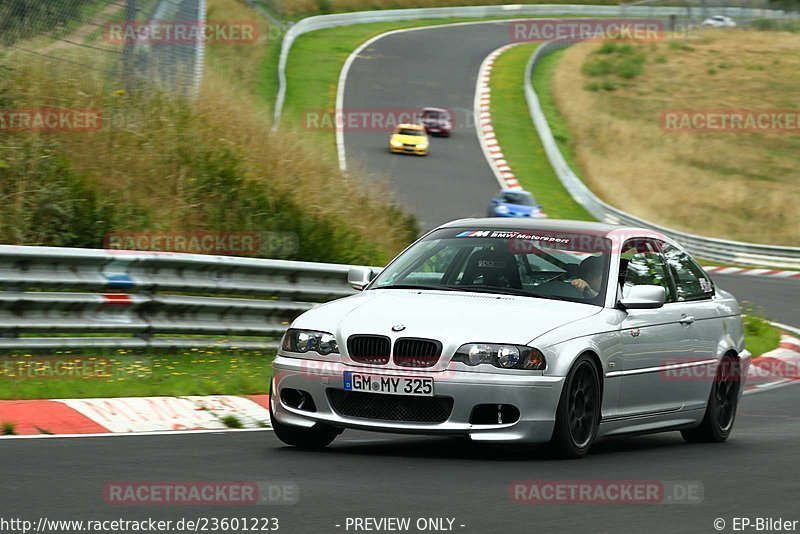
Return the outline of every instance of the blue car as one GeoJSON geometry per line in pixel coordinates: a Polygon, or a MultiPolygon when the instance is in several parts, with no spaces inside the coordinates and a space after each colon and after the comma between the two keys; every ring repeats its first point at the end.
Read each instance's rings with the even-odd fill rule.
{"type": "Polygon", "coordinates": [[[502,189],[496,196],[491,199],[487,212],[487,217],[510,217],[541,218],[545,217],[539,204],[537,204],[532,194],[521,189],[502,189]]]}

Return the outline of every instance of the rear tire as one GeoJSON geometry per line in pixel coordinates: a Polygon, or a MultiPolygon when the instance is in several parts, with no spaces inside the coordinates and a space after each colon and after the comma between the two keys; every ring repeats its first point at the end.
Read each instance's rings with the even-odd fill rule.
{"type": "Polygon", "coordinates": [[[735,420],[742,377],[736,359],[730,356],[726,356],[721,359],[711,390],[704,417],[699,427],[681,431],[681,434],[685,441],[693,443],[720,443],[725,441],[730,434],[735,420]]]}
{"type": "Polygon", "coordinates": [[[576,459],[584,457],[588,452],[598,432],[601,409],[601,392],[599,370],[590,356],[584,355],[578,358],[565,380],[556,413],[556,421],[552,437],[547,447],[553,457],[564,459],[576,459]]]}
{"type": "Polygon", "coordinates": [[[276,419],[272,407],[272,398],[273,392],[271,386],[270,391],[269,411],[270,415],[271,426],[279,440],[288,445],[304,449],[321,449],[333,442],[336,437],[343,432],[343,429],[338,429],[322,423],[316,423],[313,427],[309,428],[283,424],[276,419]]]}

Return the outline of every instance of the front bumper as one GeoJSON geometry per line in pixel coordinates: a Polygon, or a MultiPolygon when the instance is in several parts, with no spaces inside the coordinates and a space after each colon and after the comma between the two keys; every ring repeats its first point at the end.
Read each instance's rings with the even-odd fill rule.
{"type": "Polygon", "coordinates": [[[399,153],[417,155],[423,155],[423,156],[427,154],[428,150],[427,148],[413,147],[404,147],[406,146],[399,147],[395,147],[390,145],[390,151],[394,153],[399,153]]]}
{"type": "Polygon", "coordinates": [[[374,431],[428,435],[457,435],[468,436],[474,441],[543,443],[549,440],[553,431],[556,410],[564,381],[563,377],[499,374],[445,370],[438,372],[383,370],[350,366],[339,363],[326,363],[322,366],[309,366],[307,360],[277,356],[273,364],[273,393],[270,399],[274,416],[283,424],[310,427],[319,421],[337,427],[374,431]],[[435,395],[454,398],[453,408],[448,419],[441,423],[420,423],[367,419],[344,416],[335,412],[328,399],[326,389],[343,389],[343,375],[344,371],[361,371],[371,374],[402,376],[429,376],[433,378],[435,395]],[[520,417],[516,422],[505,424],[471,424],[470,420],[474,407],[480,404],[512,404],[520,411],[520,417]],[[314,413],[286,406],[281,400],[280,392],[284,387],[306,391],[312,396],[316,409],[314,413]]]}

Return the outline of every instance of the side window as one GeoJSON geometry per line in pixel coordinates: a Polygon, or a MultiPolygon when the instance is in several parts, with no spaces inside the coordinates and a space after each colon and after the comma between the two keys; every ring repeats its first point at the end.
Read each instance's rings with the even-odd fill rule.
{"type": "Polygon", "coordinates": [[[621,256],[620,275],[620,281],[623,297],[627,296],[631,287],[639,285],[656,285],[664,287],[666,291],[666,301],[669,302],[674,300],[666,265],[660,253],[653,242],[646,240],[632,240],[625,243],[621,256]]]}
{"type": "Polygon", "coordinates": [[[694,300],[706,298],[710,298],[714,293],[714,286],[710,279],[701,268],[689,255],[675,247],[666,243],[662,245],[664,255],[672,275],[675,281],[678,301],[694,300]]]}

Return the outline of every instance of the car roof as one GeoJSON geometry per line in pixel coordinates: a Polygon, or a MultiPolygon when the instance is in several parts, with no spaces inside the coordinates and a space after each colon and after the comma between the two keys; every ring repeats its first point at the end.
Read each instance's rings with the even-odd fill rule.
{"type": "Polygon", "coordinates": [[[650,229],[640,227],[616,225],[598,222],[567,220],[541,219],[467,218],[453,221],[443,224],[438,228],[478,228],[490,230],[532,230],[556,232],[594,233],[609,236],[613,234],[619,234],[628,237],[654,237],[675,244],[673,240],[661,233],[650,229]]]}
{"type": "Polygon", "coordinates": [[[425,127],[419,124],[407,123],[401,123],[403,124],[398,124],[396,128],[401,128],[412,129],[423,130],[424,128],[425,127]]]}

